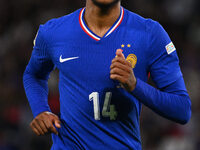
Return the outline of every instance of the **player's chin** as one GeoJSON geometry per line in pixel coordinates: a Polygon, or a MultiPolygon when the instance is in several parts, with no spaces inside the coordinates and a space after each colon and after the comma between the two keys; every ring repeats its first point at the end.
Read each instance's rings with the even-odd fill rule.
{"type": "Polygon", "coordinates": [[[94,4],[95,4],[101,7],[106,7],[111,6],[119,2],[121,0],[92,0],[94,4]]]}

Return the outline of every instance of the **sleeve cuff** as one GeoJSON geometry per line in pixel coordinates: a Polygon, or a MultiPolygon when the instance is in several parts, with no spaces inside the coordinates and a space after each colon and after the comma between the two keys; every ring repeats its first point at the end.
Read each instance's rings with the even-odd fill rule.
{"type": "Polygon", "coordinates": [[[141,85],[141,80],[137,78],[135,89],[130,93],[134,94],[139,93],[141,88],[140,89],[141,85]]]}
{"type": "Polygon", "coordinates": [[[41,113],[46,111],[51,112],[50,107],[47,105],[49,104],[46,104],[42,103],[44,104],[39,103],[41,104],[34,103],[36,104],[33,103],[29,105],[31,106],[31,108],[34,118],[41,113]]]}
{"type": "Polygon", "coordinates": [[[143,89],[142,88],[144,85],[146,83],[141,80],[137,78],[136,86],[135,89],[130,93],[133,95],[137,97],[139,97],[143,95],[143,89]]]}

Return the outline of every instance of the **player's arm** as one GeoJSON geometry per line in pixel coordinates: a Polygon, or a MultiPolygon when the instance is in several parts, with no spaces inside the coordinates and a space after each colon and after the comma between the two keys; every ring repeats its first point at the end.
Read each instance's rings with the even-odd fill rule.
{"type": "Polygon", "coordinates": [[[44,134],[49,132],[53,132],[57,134],[57,132],[54,126],[52,125],[54,124],[58,127],[60,127],[59,122],[60,124],[59,118],[55,115],[51,113],[46,113],[51,111],[48,104],[48,80],[50,72],[53,70],[54,66],[49,56],[47,49],[47,44],[43,36],[42,27],[40,27],[36,38],[34,47],[31,58],[25,70],[23,77],[24,88],[31,108],[34,116],[34,118],[30,125],[33,131],[38,135],[44,135],[44,134]]]}
{"type": "Polygon", "coordinates": [[[171,41],[169,37],[162,27],[158,24],[154,22],[154,26],[147,32],[151,32],[148,45],[149,45],[148,50],[149,55],[147,61],[149,65],[149,69],[152,78],[156,85],[157,85],[158,89],[155,88],[149,85],[138,78],[137,77],[137,81],[130,64],[126,61],[123,55],[119,50],[117,53],[118,57],[117,57],[112,60],[111,69],[110,75],[111,79],[117,80],[121,82],[126,90],[128,91],[140,101],[147,106],[159,114],[167,118],[183,124],[187,122],[191,116],[191,102],[187,92],[179,65],[178,57],[172,46],[172,49],[169,48],[169,51],[166,50],[166,45],[168,45],[171,41]]]}
{"type": "Polygon", "coordinates": [[[118,80],[127,91],[128,91],[134,96],[141,102],[159,114],[169,119],[177,122],[183,124],[187,123],[190,118],[191,114],[191,104],[190,99],[185,88],[184,82],[182,76],[179,78],[174,82],[167,86],[162,88],[162,91],[153,87],[139,79],[136,80],[135,76],[131,67],[131,64],[127,61],[125,59],[122,53],[121,52],[117,52],[118,57],[114,58],[112,61],[110,74],[110,78],[114,80],[118,80]]]}

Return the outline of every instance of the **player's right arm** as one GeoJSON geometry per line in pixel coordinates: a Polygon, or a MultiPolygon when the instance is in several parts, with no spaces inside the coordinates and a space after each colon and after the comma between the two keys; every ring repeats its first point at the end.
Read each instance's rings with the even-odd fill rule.
{"type": "Polygon", "coordinates": [[[40,26],[40,28],[34,41],[34,46],[30,60],[25,70],[23,77],[24,88],[29,102],[30,107],[31,107],[34,118],[30,125],[33,131],[38,135],[44,135],[45,133],[52,132],[57,134],[57,132],[54,126],[54,125],[59,128],[60,127],[60,123],[59,118],[55,115],[51,113],[46,113],[51,111],[48,104],[48,80],[50,72],[53,70],[54,66],[48,53],[48,44],[46,40],[45,39],[43,26],[40,26]]]}

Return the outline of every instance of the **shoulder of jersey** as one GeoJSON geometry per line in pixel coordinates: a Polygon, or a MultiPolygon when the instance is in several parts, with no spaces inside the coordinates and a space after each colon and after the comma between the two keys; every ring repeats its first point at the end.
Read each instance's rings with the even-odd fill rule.
{"type": "Polygon", "coordinates": [[[149,18],[145,18],[141,16],[140,15],[133,12],[127,10],[128,12],[128,25],[138,29],[139,30],[146,30],[148,32],[150,29],[151,31],[151,28],[157,24],[158,24],[158,22],[153,20],[149,18]]]}
{"type": "Polygon", "coordinates": [[[63,25],[67,27],[68,26],[73,26],[74,22],[74,19],[77,19],[77,17],[79,14],[80,9],[78,10],[77,10],[69,14],[58,18],[54,18],[48,21],[44,24],[41,26],[43,26],[43,30],[48,31],[48,32],[52,30],[55,30],[63,26],[63,25]]]}

